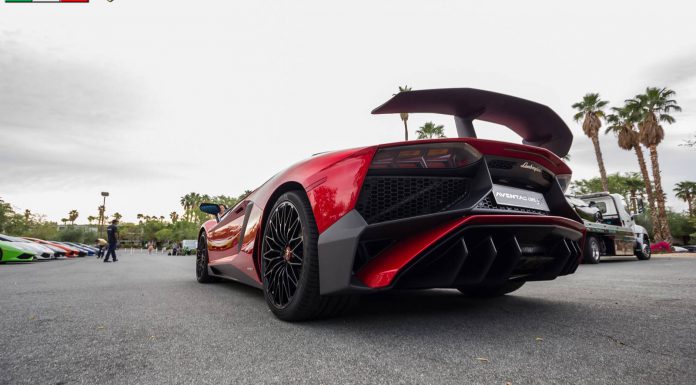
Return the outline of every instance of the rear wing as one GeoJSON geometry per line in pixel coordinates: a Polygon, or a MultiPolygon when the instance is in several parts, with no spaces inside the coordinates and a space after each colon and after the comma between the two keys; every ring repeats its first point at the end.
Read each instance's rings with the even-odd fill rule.
{"type": "Polygon", "coordinates": [[[454,116],[459,137],[477,137],[472,121],[476,119],[503,125],[508,127],[522,138],[524,144],[546,148],[560,157],[567,155],[573,139],[570,129],[560,117],[549,107],[535,102],[503,94],[471,88],[449,88],[411,91],[398,93],[385,103],[373,110],[371,114],[406,113],[436,113],[454,116]]]}

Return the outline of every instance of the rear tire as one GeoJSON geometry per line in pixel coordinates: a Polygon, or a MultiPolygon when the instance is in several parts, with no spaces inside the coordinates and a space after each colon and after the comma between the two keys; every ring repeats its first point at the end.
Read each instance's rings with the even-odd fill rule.
{"type": "Polygon", "coordinates": [[[461,287],[457,289],[465,296],[473,298],[490,298],[502,296],[515,291],[522,287],[526,283],[523,281],[508,281],[501,285],[493,286],[467,287],[461,287]]]}
{"type": "Polygon", "coordinates": [[[599,241],[596,237],[592,236],[588,236],[586,239],[584,251],[583,250],[584,256],[584,262],[590,264],[599,264],[601,257],[601,250],[600,246],[599,241]]]}
{"type": "Polygon", "coordinates": [[[196,261],[196,277],[198,282],[204,284],[216,282],[218,279],[210,275],[208,269],[208,258],[207,239],[204,233],[199,236],[198,247],[196,261]]]}
{"type": "Polygon", "coordinates": [[[635,254],[638,260],[649,260],[651,257],[651,250],[650,243],[648,239],[644,239],[642,247],[640,251],[636,251],[635,254]]]}
{"type": "Polygon", "coordinates": [[[347,295],[322,296],[319,291],[318,232],[309,201],[301,191],[291,191],[282,195],[277,199],[269,213],[264,229],[261,253],[261,263],[264,295],[268,306],[275,316],[284,321],[298,321],[336,316],[344,312],[351,305],[352,297],[347,295]]]}

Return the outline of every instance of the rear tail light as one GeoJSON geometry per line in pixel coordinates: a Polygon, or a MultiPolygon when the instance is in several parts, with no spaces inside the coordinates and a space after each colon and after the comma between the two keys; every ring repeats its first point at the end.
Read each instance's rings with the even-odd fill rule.
{"type": "Polygon", "coordinates": [[[570,184],[572,175],[570,174],[560,174],[562,175],[557,175],[556,177],[561,188],[564,193],[566,192],[570,184]]]}
{"type": "Polygon", "coordinates": [[[482,156],[480,152],[466,143],[429,143],[431,144],[413,145],[385,148],[378,150],[372,161],[370,169],[388,169],[392,168],[403,169],[447,169],[460,168],[471,164],[479,160],[482,156]]]}

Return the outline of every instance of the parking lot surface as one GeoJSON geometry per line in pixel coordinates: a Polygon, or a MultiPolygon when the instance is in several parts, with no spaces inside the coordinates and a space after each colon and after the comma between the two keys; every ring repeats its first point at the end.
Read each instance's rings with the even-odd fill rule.
{"type": "Polygon", "coordinates": [[[18,265],[0,265],[0,384],[224,384],[232,383],[385,384],[564,384],[664,384],[693,383],[696,376],[696,256],[657,256],[646,262],[630,258],[609,260],[598,265],[583,265],[575,275],[548,282],[530,283],[511,295],[494,300],[469,300],[452,290],[387,293],[364,298],[350,313],[340,318],[295,324],[279,321],[268,311],[261,292],[232,282],[201,286],[194,279],[194,257],[121,253],[120,262],[105,264],[92,257],[18,265]]]}

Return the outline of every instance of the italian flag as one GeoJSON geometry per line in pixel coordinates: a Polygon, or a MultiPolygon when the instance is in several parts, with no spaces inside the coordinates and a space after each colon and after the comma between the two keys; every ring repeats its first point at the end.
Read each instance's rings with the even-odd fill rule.
{"type": "Polygon", "coordinates": [[[89,0],[5,0],[6,3],[89,3],[89,0]]]}

